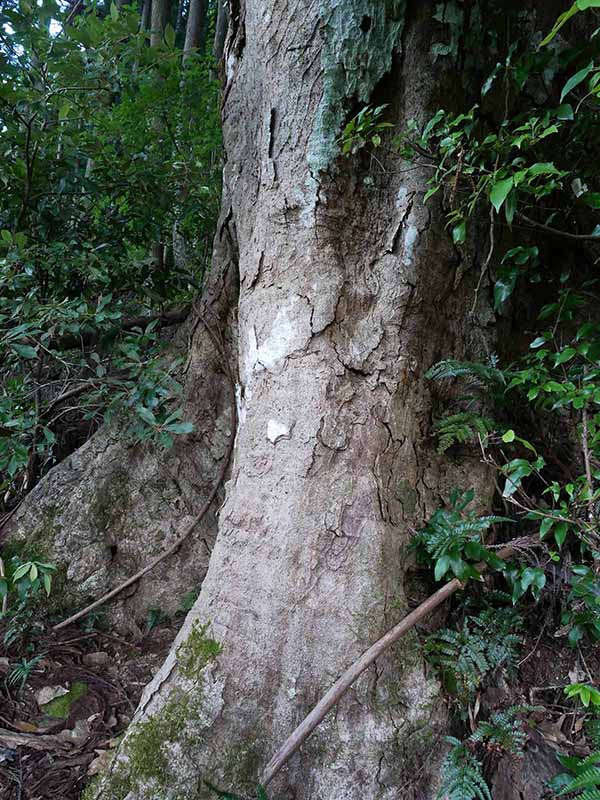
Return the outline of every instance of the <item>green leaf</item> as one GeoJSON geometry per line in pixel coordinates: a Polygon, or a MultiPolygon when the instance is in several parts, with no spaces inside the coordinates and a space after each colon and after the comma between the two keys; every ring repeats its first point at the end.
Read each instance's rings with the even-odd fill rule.
{"type": "Polygon", "coordinates": [[[563,89],[561,95],[560,100],[561,104],[566,95],[587,78],[587,77],[595,66],[592,60],[587,66],[576,73],[568,80],[563,89]]]}
{"type": "Polygon", "coordinates": [[[536,349],[546,344],[546,338],[542,336],[538,337],[532,341],[529,345],[530,349],[536,349]]]}
{"type": "Polygon", "coordinates": [[[566,538],[568,531],[568,523],[562,522],[557,524],[554,530],[554,537],[558,547],[561,548],[566,538]]]}
{"type": "Polygon", "coordinates": [[[513,176],[499,181],[494,184],[490,192],[490,201],[497,212],[499,212],[506,198],[513,187],[514,183],[513,176]]]}
{"type": "Polygon", "coordinates": [[[164,38],[165,36],[165,41],[169,48],[173,49],[175,44],[175,32],[173,28],[169,22],[165,27],[164,38]]]}
{"type": "Polygon", "coordinates": [[[28,573],[31,567],[30,561],[26,563],[21,565],[14,572],[12,577],[13,583],[17,581],[28,573]]]}
{"type": "Polygon", "coordinates": [[[510,429],[503,434],[502,439],[505,443],[509,443],[514,441],[516,436],[514,430],[510,429]]]}
{"type": "Polygon", "coordinates": [[[110,14],[111,18],[113,21],[117,21],[119,16],[119,12],[118,8],[114,2],[111,2],[110,7],[110,14]]]}
{"type": "Polygon", "coordinates": [[[51,592],[52,579],[50,574],[48,573],[44,573],[43,578],[43,582],[44,586],[47,596],[49,596],[51,592]]]}
{"type": "Polygon", "coordinates": [[[466,223],[464,220],[452,228],[452,234],[454,244],[459,244],[463,243],[466,239],[466,223]]]}
{"type": "Polygon", "coordinates": [[[556,113],[559,120],[574,120],[574,114],[572,105],[567,103],[568,104],[561,104],[558,108],[556,113]]]}
{"type": "Polygon", "coordinates": [[[34,562],[31,566],[29,574],[29,578],[32,583],[37,579],[38,575],[38,569],[35,563],[34,562]]]}
{"type": "Polygon", "coordinates": [[[191,422],[182,422],[180,423],[170,424],[166,426],[168,431],[172,433],[179,434],[188,434],[193,432],[195,428],[194,424],[191,422]]]}
{"type": "Polygon", "coordinates": [[[11,342],[10,346],[13,351],[18,355],[23,358],[29,360],[37,358],[37,352],[35,348],[31,346],[27,345],[23,345],[12,343],[11,342]]]}
{"type": "Polygon", "coordinates": [[[434,577],[436,581],[440,581],[449,569],[450,565],[450,556],[444,555],[436,561],[434,573],[434,577]]]}
{"type": "Polygon", "coordinates": [[[136,411],[139,416],[143,421],[152,426],[157,425],[157,420],[155,416],[151,410],[144,406],[137,406],[136,411]]]}

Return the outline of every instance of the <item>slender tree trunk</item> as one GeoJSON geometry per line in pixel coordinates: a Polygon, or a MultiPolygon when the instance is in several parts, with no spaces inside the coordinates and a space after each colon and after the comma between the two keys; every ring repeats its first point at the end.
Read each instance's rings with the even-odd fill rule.
{"type": "Polygon", "coordinates": [[[151,31],[151,37],[150,42],[151,46],[158,46],[162,42],[164,35],[164,31],[169,18],[170,8],[170,0],[152,0],[150,29],[151,31]]]}
{"type": "Polygon", "coordinates": [[[228,0],[218,0],[218,7],[215,31],[213,54],[218,63],[223,55],[226,36],[229,23],[229,4],[228,0]]]}
{"type": "Polygon", "coordinates": [[[187,21],[183,57],[184,64],[191,54],[201,49],[204,40],[206,27],[208,6],[207,0],[190,0],[187,21]]]}
{"type": "MultiPolygon", "coordinates": [[[[165,664],[147,690],[110,773],[92,796],[106,800],[177,800],[212,796],[204,780],[246,796],[254,795],[261,767],[340,673],[383,632],[407,612],[408,536],[455,487],[475,486],[483,500],[492,493],[491,477],[477,460],[449,468],[430,446],[431,399],[425,372],[440,357],[478,357],[485,345],[486,292],[481,292],[477,313],[469,317],[478,270],[468,270],[448,235],[440,208],[422,202],[430,172],[425,166],[407,169],[392,151],[372,159],[365,151],[346,161],[336,160],[337,140],[351,102],[388,103],[387,118],[402,127],[413,117],[422,122],[435,113],[441,95],[450,103],[457,80],[453,63],[434,62],[429,53],[436,36],[433,1],[414,5],[405,20],[404,3],[367,0],[322,6],[305,0],[291,7],[283,0],[245,0],[236,11],[230,40],[224,110],[225,172],[222,222],[217,244],[227,230],[236,247],[241,287],[235,327],[226,333],[235,343],[239,419],[234,460],[216,543],[202,591],[165,664]]],[[[390,800],[434,797],[445,717],[435,680],[425,670],[414,636],[396,647],[362,677],[273,783],[273,796],[301,800],[390,800]]]]}
{"type": "Polygon", "coordinates": [[[149,30],[151,18],[151,14],[152,0],[144,0],[142,8],[140,24],[140,30],[145,31],[149,30]]]}
{"type": "Polygon", "coordinates": [[[176,19],[175,32],[177,36],[182,32],[184,23],[184,0],[179,0],[178,4],[177,13],[176,19]]]}

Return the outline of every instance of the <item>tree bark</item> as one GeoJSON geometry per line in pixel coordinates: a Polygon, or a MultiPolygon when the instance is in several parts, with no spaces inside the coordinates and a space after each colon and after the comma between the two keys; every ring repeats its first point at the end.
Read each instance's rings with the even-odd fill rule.
{"type": "MultiPolygon", "coordinates": [[[[373,641],[407,612],[408,537],[454,488],[474,486],[484,502],[492,493],[492,478],[478,460],[450,466],[433,451],[430,434],[431,398],[425,372],[439,357],[478,357],[487,345],[488,299],[482,290],[475,315],[468,317],[480,269],[470,270],[448,236],[440,207],[422,202],[430,171],[424,167],[406,168],[393,152],[336,161],[336,142],[352,102],[388,103],[387,118],[402,127],[413,117],[422,123],[455,94],[456,67],[431,59],[434,2],[414,5],[404,19],[404,3],[361,0],[323,7],[306,0],[290,8],[284,0],[248,0],[236,6],[229,39],[223,120],[226,155],[222,228],[230,231],[237,247],[240,287],[235,330],[239,420],[233,466],[214,550],[200,596],[162,669],[148,688],[110,773],[91,796],[105,800],[177,800],[213,796],[204,780],[245,796],[254,795],[260,770],[327,688],[373,641]]],[[[309,800],[434,798],[445,716],[435,679],[425,671],[416,638],[412,636],[367,670],[273,783],[273,796],[309,800]]]]}
{"type": "Polygon", "coordinates": [[[150,27],[151,36],[150,41],[151,46],[159,46],[163,40],[164,32],[169,18],[170,8],[170,0],[152,0],[150,27]]]}
{"type": "Polygon", "coordinates": [[[218,63],[223,55],[225,42],[229,20],[229,5],[228,0],[218,0],[218,6],[213,49],[213,55],[218,63]]]}
{"type": "Polygon", "coordinates": [[[207,0],[190,0],[186,28],[183,58],[184,64],[191,54],[200,50],[204,40],[206,26],[208,5],[207,0]]]}

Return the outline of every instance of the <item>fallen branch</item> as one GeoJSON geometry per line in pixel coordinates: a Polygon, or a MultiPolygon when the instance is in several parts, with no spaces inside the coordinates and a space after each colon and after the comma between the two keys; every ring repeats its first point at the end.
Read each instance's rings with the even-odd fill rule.
{"type": "Polygon", "coordinates": [[[91,611],[108,602],[128,587],[135,583],[178,549],[186,540],[208,511],[217,493],[226,473],[234,446],[237,417],[235,390],[235,385],[226,355],[218,338],[205,321],[200,318],[198,319],[205,328],[221,357],[228,380],[231,409],[231,430],[226,450],[218,476],[208,497],[201,510],[187,527],[182,534],[170,547],[135,574],[97,600],[53,627],[52,630],[57,631],[64,628],[85,616],[91,611]]]}
{"type": "MultiPolygon", "coordinates": [[[[465,585],[455,578],[437,591],[410,613],[399,623],[376,642],[356,661],[348,668],[321,699],[309,714],[290,736],[265,767],[260,779],[260,784],[264,787],[271,781],[292,756],[310,736],[331,709],[335,706],[358,677],[393,644],[418,623],[465,585]]],[[[513,548],[509,544],[495,555],[503,560],[513,553],[513,548]]],[[[479,572],[484,572],[488,566],[484,563],[476,565],[479,572]]]]}
{"type": "Polygon", "coordinates": [[[181,323],[186,319],[192,306],[188,304],[182,307],[172,309],[159,313],[142,315],[124,318],[118,324],[106,330],[90,329],[83,329],[79,334],[66,334],[52,338],[44,344],[47,348],[55,350],[66,350],[77,349],[92,345],[101,340],[115,338],[119,333],[137,328],[145,329],[147,325],[154,321],[159,321],[161,327],[167,327],[181,323]]]}
{"type": "Polygon", "coordinates": [[[57,735],[45,734],[32,734],[18,733],[0,728],[0,745],[12,749],[19,747],[25,747],[37,750],[45,751],[52,750],[70,750],[71,748],[68,742],[57,735]]]}

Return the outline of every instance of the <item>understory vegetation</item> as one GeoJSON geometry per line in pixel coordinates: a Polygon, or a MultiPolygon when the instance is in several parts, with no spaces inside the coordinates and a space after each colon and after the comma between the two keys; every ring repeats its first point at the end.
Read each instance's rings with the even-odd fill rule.
{"type": "MultiPolygon", "coordinates": [[[[429,635],[423,651],[442,679],[455,720],[456,735],[450,738],[438,797],[450,800],[485,800],[494,796],[487,781],[502,758],[518,758],[543,721],[554,720],[560,763],[544,797],[600,798],[599,718],[600,562],[600,330],[598,278],[600,251],[600,174],[598,170],[600,119],[599,28],[581,47],[568,47],[559,35],[565,22],[599,3],[574,3],[536,50],[514,38],[482,84],[479,104],[458,113],[442,108],[423,126],[395,133],[394,144],[407,160],[432,166],[426,199],[440,197],[455,246],[468,253],[476,236],[483,242],[479,280],[470,315],[477,319],[477,293],[491,289],[501,331],[497,351],[478,362],[439,361],[427,373],[442,412],[431,422],[439,453],[452,460],[478,455],[495,475],[499,515],[481,516],[474,492],[454,494],[412,539],[419,561],[431,567],[435,581],[459,578],[465,588],[451,611],[449,627],[429,635]],[[570,675],[570,684],[532,687],[526,672],[539,657],[555,659],[556,674],[570,675]],[[502,319],[519,317],[522,326],[502,336],[502,319]]],[[[367,149],[381,145],[382,110],[377,108],[360,144],[367,149]]]]}

